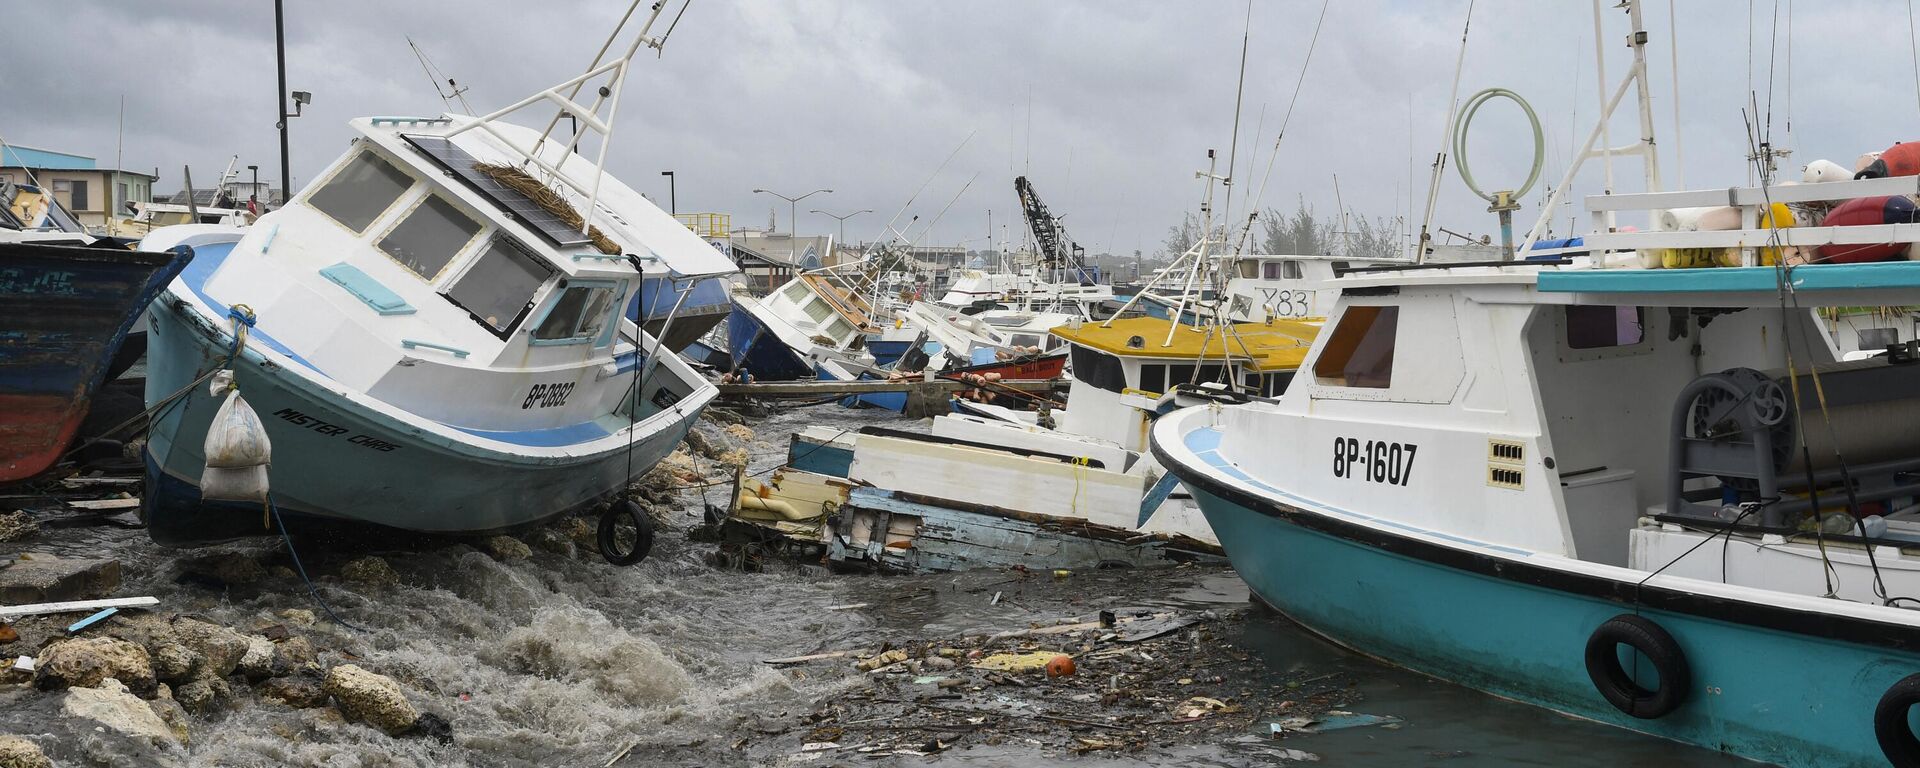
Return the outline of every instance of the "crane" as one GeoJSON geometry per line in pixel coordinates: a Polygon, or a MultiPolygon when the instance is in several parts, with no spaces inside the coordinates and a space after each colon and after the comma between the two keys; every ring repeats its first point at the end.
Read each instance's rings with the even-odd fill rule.
{"type": "Polygon", "coordinates": [[[1021,201],[1025,217],[1037,243],[1040,265],[1047,270],[1067,269],[1077,272],[1083,265],[1084,248],[1074,243],[1068,236],[1060,220],[1051,213],[1040,199],[1030,182],[1023,175],[1015,178],[1015,189],[1021,201]]]}

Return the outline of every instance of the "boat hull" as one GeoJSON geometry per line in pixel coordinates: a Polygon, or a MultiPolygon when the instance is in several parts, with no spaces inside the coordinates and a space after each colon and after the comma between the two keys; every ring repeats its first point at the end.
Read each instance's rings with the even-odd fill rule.
{"type": "Polygon", "coordinates": [[[788,381],[806,378],[814,373],[814,367],[784,343],[779,336],[743,306],[735,305],[727,319],[729,350],[735,370],[746,369],[758,381],[788,381]]]}
{"type": "Polygon", "coordinates": [[[1895,681],[1920,670],[1919,638],[1891,635],[1882,642],[1856,642],[1823,635],[1818,614],[1799,614],[1811,631],[1793,631],[1794,616],[1695,594],[1649,594],[1641,606],[1631,604],[1635,583],[1482,559],[1468,552],[1396,535],[1290,505],[1224,483],[1187,453],[1165,451],[1162,440],[1182,427],[1155,431],[1155,452],[1192,492],[1235,568],[1257,596],[1301,625],[1341,645],[1412,670],[1560,712],[1755,759],[1789,766],[1884,765],[1871,722],[1878,699],[1895,681]],[[1695,683],[1678,709],[1659,719],[1635,719],[1610,706],[1596,689],[1584,666],[1584,648],[1595,627],[1625,612],[1653,620],[1678,640],[1695,683]]]}
{"type": "MultiPolygon", "coordinates": [[[[232,365],[240,392],[267,427],[272,442],[271,493],[276,508],[302,523],[347,523],[439,534],[472,534],[526,527],[609,499],[671,452],[689,429],[704,402],[694,401],[635,435],[630,454],[623,448],[588,450],[567,456],[514,454],[427,433],[355,403],[292,366],[281,366],[250,353],[232,365]]],[[[141,507],[152,539],[167,545],[192,545],[276,533],[259,503],[202,500],[197,484],[204,468],[203,438],[221,400],[198,388],[156,415],[146,455],[148,490],[141,507]]],[[[149,342],[148,401],[153,402],[188,385],[207,371],[228,365],[225,337],[186,303],[167,297],[155,304],[149,342]]]]}
{"type": "Polygon", "coordinates": [[[190,248],[160,253],[140,253],[117,248],[0,242],[0,485],[31,479],[53,466],[74,438],[97,390],[110,374],[129,333],[153,298],[193,257],[190,248]]]}

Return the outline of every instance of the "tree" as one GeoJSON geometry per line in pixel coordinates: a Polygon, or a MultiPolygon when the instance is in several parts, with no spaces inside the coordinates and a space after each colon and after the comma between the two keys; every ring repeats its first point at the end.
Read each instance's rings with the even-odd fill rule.
{"type": "Polygon", "coordinates": [[[1163,247],[1166,256],[1171,259],[1179,257],[1191,248],[1199,239],[1201,227],[1198,217],[1193,212],[1186,212],[1180,224],[1169,228],[1163,247]]]}

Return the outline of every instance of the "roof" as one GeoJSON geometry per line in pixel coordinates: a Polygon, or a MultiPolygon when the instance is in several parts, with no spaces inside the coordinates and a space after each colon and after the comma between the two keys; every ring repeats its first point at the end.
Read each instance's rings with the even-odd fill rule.
{"type": "Polygon", "coordinates": [[[96,163],[93,157],[15,145],[0,146],[0,166],[66,170],[96,170],[96,163]]]}
{"type": "Polygon", "coordinates": [[[1230,352],[1233,358],[1260,370],[1284,370],[1296,368],[1304,358],[1320,327],[1320,323],[1280,320],[1269,323],[1235,323],[1223,330],[1219,325],[1204,329],[1182,324],[1170,344],[1163,346],[1171,321],[1149,317],[1115,319],[1112,323],[1086,322],[1075,328],[1062,326],[1051,329],[1053,334],[1067,341],[1119,356],[1154,359],[1174,359],[1197,360],[1203,356],[1216,357],[1230,352]],[[1140,339],[1138,347],[1129,344],[1136,337],[1140,339]]]}

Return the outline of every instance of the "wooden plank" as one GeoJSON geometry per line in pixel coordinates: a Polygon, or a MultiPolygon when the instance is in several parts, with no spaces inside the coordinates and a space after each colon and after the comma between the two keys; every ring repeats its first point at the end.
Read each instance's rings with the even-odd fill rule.
{"type": "Polygon", "coordinates": [[[0,606],[0,617],[14,617],[55,613],[95,610],[107,608],[141,607],[159,604],[159,600],[151,595],[142,597],[118,598],[78,601],[0,606]]]}
{"type": "Polygon", "coordinates": [[[71,500],[64,502],[68,505],[76,508],[99,511],[104,510],[132,509],[140,506],[142,500],[138,498],[129,498],[127,499],[71,500]]]}

